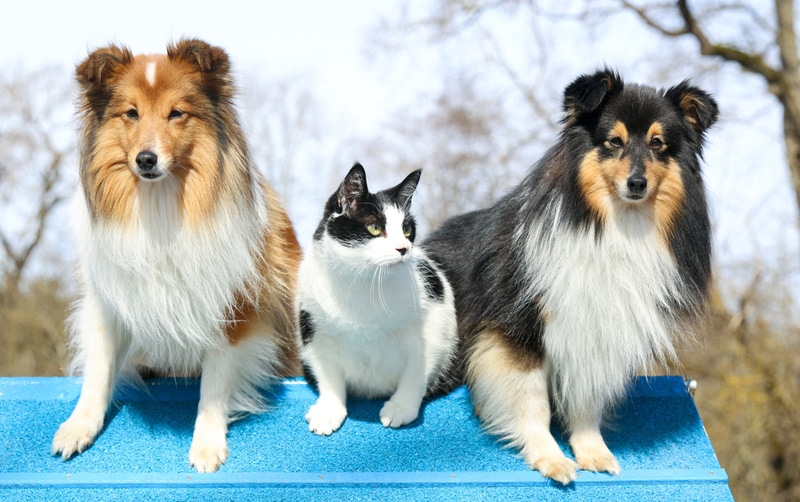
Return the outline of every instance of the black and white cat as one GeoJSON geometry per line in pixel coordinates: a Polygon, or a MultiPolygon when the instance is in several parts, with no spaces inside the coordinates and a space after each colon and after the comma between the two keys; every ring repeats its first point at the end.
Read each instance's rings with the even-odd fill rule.
{"type": "Polygon", "coordinates": [[[380,422],[387,427],[399,427],[416,420],[424,396],[449,391],[458,383],[448,375],[458,344],[453,292],[444,275],[414,242],[416,231],[414,218],[408,211],[422,171],[413,171],[398,186],[372,194],[368,191],[365,170],[360,164],[355,164],[326,204],[323,216],[300,268],[297,298],[301,355],[307,378],[318,383],[319,397],[305,417],[311,431],[320,435],[329,435],[340,427],[347,415],[346,394],[369,398],[389,398],[380,411],[380,422]]]}

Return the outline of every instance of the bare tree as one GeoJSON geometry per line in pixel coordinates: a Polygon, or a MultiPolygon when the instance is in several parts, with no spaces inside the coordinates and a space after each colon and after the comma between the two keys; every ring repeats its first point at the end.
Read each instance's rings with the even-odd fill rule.
{"type": "Polygon", "coordinates": [[[313,154],[321,138],[320,127],[320,107],[310,89],[299,79],[290,78],[269,82],[252,77],[244,89],[242,97],[243,121],[247,132],[253,160],[265,174],[275,189],[285,198],[291,198],[299,182],[300,169],[298,164],[312,162],[313,154]]]}
{"type": "Polygon", "coordinates": [[[0,78],[0,215],[0,246],[0,338],[5,349],[0,357],[0,375],[60,375],[66,363],[67,357],[63,326],[69,299],[60,270],[50,278],[45,278],[41,266],[37,272],[35,263],[42,264],[60,229],[54,227],[59,206],[70,189],[74,176],[66,169],[73,157],[75,133],[72,128],[71,75],[54,67],[35,71],[20,71],[4,72],[0,78]]]}
{"type": "Polygon", "coordinates": [[[21,72],[0,78],[0,203],[5,216],[0,223],[0,241],[4,255],[3,271],[6,291],[12,297],[18,292],[23,275],[30,265],[32,255],[42,244],[53,212],[64,199],[69,183],[65,181],[64,168],[74,150],[74,135],[70,132],[69,123],[72,115],[70,77],[53,67],[34,72],[21,72]]]}
{"type": "Polygon", "coordinates": [[[322,132],[326,126],[326,115],[309,82],[303,76],[292,76],[268,80],[260,77],[258,73],[251,72],[248,79],[243,79],[244,84],[241,97],[244,127],[247,132],[252,159],[283,199],[302,245],[309,238],[321,212],[327,184],[326,174],[331,163],[330,147],[324,140],[322,132]],[[319,200],[319,206],[310,202],[319,200]]]}
{"type": "Polygon", "coordinates": [[[491,204],[520,180],[531,164],[552,142],[559,128],[560,108],[560,81],[551,77],[559,65],[550,60],[551,42],[540,24],[543,20],[536,5],[514,0],[464,2],[433,1],[427,10],[416,12],[407,5],[399,20],[381,22],[372,33],[371,51],[412,52],[411,46],[429,45],[428,49],[415,49],[429,53],[434,46],[438,52],[441,75],[436,89],[418,97],[414,105],[401,110],[388,119],[383,134],[368,146],[370,154],[381,159],[380,164],[399,174],[418,168],[424,169],[416,211],[430,230],[451,216],[491,204]],[[493,9],[508,17],[520,16],[531,37],[523,44],[517,41],[509,45],[509,38],[495,26],[498,19],[484,19],[493,9]],[[519,54],[523,54],[526,64],[519,65],[519,54]]]}
{"type": "Polygon", "coordinates": [[[415,198],[415,212],[427,229],[432,229],[451,216],[486,206],[495,201],[521,177],[526,167],[532,144],[541,145],[540,137],[530,131],[520,137],[520,130],[511,126],[503,96],[487,96],[480,94],[478,78],[462,75],[446,77],[441,90],[429,100],[430,105],[398,112],[390,118],[383,134],[366,142],[365,149],[367,157],[378,160],[375,164],[398,180],[412,170],[423,168],[423,180],[415,198]]]}

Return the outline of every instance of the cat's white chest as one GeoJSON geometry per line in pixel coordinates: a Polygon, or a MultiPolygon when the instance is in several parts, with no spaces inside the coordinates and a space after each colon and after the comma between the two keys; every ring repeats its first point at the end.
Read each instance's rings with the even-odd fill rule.
{"type": "Polygon", "coordinates": [[[349,392],[355,395],[372,398],[387,397],[397,389],[408,362],[409,355],[423,351],[423,343],[419,335],[418,326],[408,326],[404,329],[392,330],[370,330],[364,326],[357,331],[351,330],[352,326],[346,326],[336,323],[321,322],[318,326],[313,342],[304,348],[303,358],[314,360],[328,367],[334,366],[343,377],[349,392]]]}
{"type": "Polygon", "coordinates": [[[338,331],[349,332],[358,337],[371,337],[383,332],[389,332],[401,329],[420,315],[421,301],[411,261],[395,266],[366,268],[353,274],[352,269],[325,262],[313,248],[302,264],[299,272],[300,288],[300,302],[309,306],[316,305],[322,318],[339,325],[338,331]]]}
{"type": "Polygon", "coordinates": [[[413,262],[365,271],[359,274],[350,273],[357,268],[338,267],[326,261],[312,247],[300,268],[299,306],[313,318],[313,341],[303,349],[305,359],[324,361],[324,366],[334,365],[343,375],[351,392],[368,397],[389,396],[397,387],[411,353],[421,353],[424,349],[422,322],[424,315],[418,284],[414,275],[413,262]]]}

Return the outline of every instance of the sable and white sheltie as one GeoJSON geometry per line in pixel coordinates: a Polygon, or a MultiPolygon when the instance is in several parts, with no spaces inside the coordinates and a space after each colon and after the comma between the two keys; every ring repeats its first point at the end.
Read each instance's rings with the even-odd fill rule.
{"type": "Polygon", "coordinates": [[[700,163],[705,131],[717,120],[718,106],[709,94],[685,82],[662,92],[646,86],[624,84],[617,73],[607,70],[577,78],[564,93],[565,124],[559,139],[519,186],[492,207],[450,219],[423,244],[431,257],[443,267],[455,291],[459,331],[465,347],[462,367],[478,415],[487,429],[520,450],[527,463],[543,475],[565,484],[575,479],[578,469],[619,473],[620,467],[599,432],[603,414],[625,395],[626,387],[638,370],[657,360],[673,356],[673,341],[694,328],[704,309],[710,278],[710,229],[700,163]],[[576,463],[566,457],[550,433],[551,405],[565,426],[576,463]]]}
{"type": "Polygon", "coordinates": [[[262,411],[265,405],[260,389],[278,374],[300,371],[294,340],[293,296],[301,253],[291,224],[277,197],[251,163],[234,104],[235,94],[227,52],[198,40],[183,40],[168,47],[166,55],[134,55],[126,48],[113,45],[94,51],[76,68],[81,122],[80,174],[84,197],[77,197],[79,271],[84,291],[71,318],[71,340],[77,353],[74,367],[83,373],[82,393],[72,414],[56,432],[51,450],[66,459],[90,446],[100,430],[118,377],[131,373],[136,362],[169,374],[202,373],[199,406],[188,460],[200,472],[216,471],[228,457],[227,424],[241,413],[262,411]]]}

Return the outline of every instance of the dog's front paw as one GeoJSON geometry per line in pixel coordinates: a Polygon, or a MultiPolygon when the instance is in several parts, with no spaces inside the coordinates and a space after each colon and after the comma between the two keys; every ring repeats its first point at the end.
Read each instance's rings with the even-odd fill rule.
{"type": "Polygon", "coordinates": [[[61,424],[54,437],[51,447],[52,455],[60,455],[65,460],[86,450],[93,442],[99,431],[102,427],[102,420],[98,423],[97,421],[79,417],[70,417],[68,420],[61,424]]]}
{"type": "Polygon", "coordinates": [[[209,438],[201,438],[196,434],[193,439],[189,454],[189,459],[191,464],[198,472],[205,473],[217,471],[221,465],[227,461],[229,454],[227,443],[223,434],[222,440],[209,438]]]}
{"type": "Polygon", "coordinates": [[[304,419],[308,422],[310,431],[316,434],[326,436],[331,434],[340,428],[347,415],[346,408],[334,403],[318,402],[310,407],[304,419]]]}
{"type": "Polygon", "coordinates": [[[572,434],[570,442],[576,460],[581,469],[596,472],[607,472],[614,475],[620,475],[620,467],[617,461],[605,443],[598,429],[591,429],[572,434]]]}
{"type": "Polygon", "coordinates": [[[578,464],[562,455],[550,456],[541,457],[535,460],[528,462],[531,467],[539,471],[542,476],[552,479],[564,485],[566,485],[574,481],[577,477],[578,464]]]}
{"type": "Polygon", "coordinates": [[[418,417],[419,411],[419,403],[410,404],[399,402],[393,400],[389,400],[384,405],[380,411],[380,420],[384,427],[397,428],[412,422],[418,417]]]}
{"type": "Polygon", "coordinates": [[[621,470],[619,464],[613,455],[603,443],[597,447],[593,448],[585,448],[579,449],[573,448],[578,465],[581,469],[596,472],[607,472],[614,475],[619,475],[621,470]]]}

